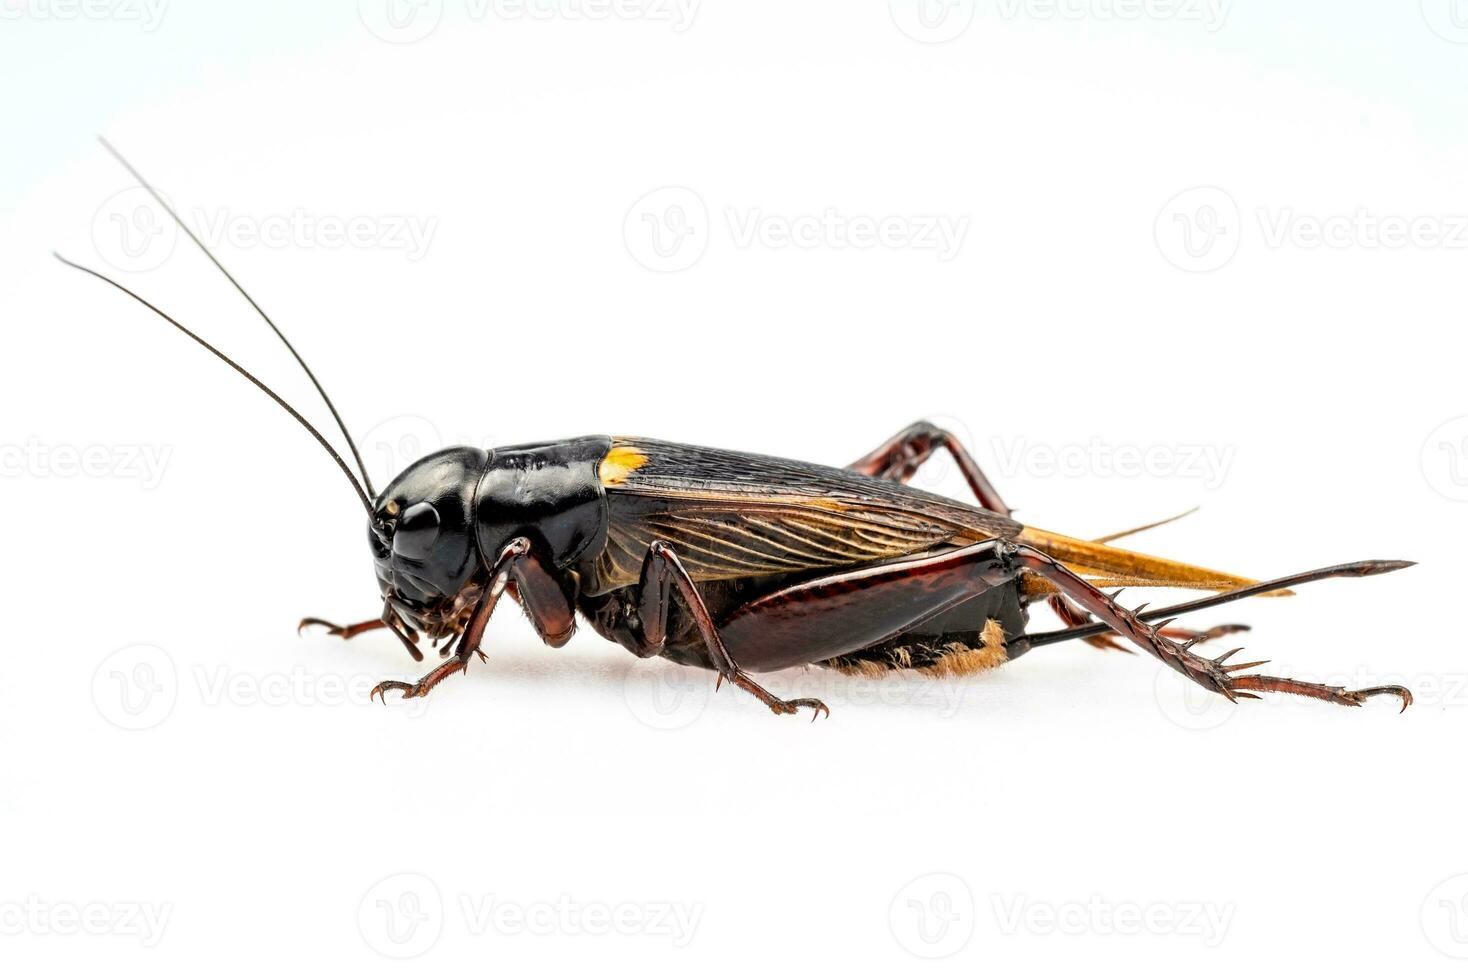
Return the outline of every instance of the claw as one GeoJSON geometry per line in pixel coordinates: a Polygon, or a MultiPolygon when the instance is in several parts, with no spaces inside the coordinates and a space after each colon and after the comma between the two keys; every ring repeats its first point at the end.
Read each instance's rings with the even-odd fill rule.
{"type": "Polygon", "coordinates": [[[398,681],[383,681],[376,685],[369,694],[369,701],[377,697],[386,706],[386,692],[390,690],[401,691],[403,699],[414,697],[416,692],[414,686],[398,681]]]}
{"type": "Polygon", "coordinates": [[[1414,701],[1413,695],[1407,688],[1394,685],[1389,685],[1348,692],[1352,696],[1359,698],[1361,703],[1374,696],[1383,695],[1390,695],[1398,697],[1402,703],[1399,713],[1404,712],[1414,701]]]}
{"type": "Polygon", "coordinates": [[[808,698],[801,698],[785,701],[780,701],[770,706],[775,714],[796,714],[801,707],[811,708],[813,712],[812,723],[823,713],[829,718],[830,710],[820,699],[808,698]]]}
{"type": "Polygon", "coordinates": [[[343,629],[339,625],[314,617],[306,617],[299,620],[297,631],[299,636],[307,626],[320,626],[325,627],[330,635],[340,635],[343,629]]]}

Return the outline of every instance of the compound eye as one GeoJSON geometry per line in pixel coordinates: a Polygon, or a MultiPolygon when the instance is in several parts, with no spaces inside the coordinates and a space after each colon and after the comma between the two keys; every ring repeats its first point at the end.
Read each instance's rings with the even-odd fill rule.
{"type": "Polygon", "coordinates": [[[436,540],[440,525],[439,514],[431,503],[424,501],[407,508],[399,518],[393,538],[393,552],[406,558],[419,559],[426,557],[436,540]]]}

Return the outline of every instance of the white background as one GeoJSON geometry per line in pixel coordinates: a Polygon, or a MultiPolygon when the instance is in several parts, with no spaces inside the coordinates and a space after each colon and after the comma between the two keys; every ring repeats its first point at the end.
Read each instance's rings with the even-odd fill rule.
{"type": "MultiPolygon", "coordinates": [[[[667,2],[403,5],[396,30],[379,2],[222,4],[6,0],[0,25],[0,164],[5,650],[0,690],[0,961],[10,975],[256,975],[263,969],[379,977],[427,967],[436,976],[1065,975],[1236,977],[1261,967],[1456,977],[1468,950],[1462,739],[1468,699],[1461,612],[1468,464],[1463,328],[1468,10],[1442,2],[1101,2],[667,2]],[[779,719],[708,675],[636,660],[587,632],[562,651],[543,649],[509,606],[490,628],[491,659],[417,703],[367,704],[375,680],[418,673],[390,637],[295,637],[297,617],[367,618],[378,608],[359,509],[328,460],[279,410],[122,296],[51,261],[52,248],[116,274],[258,370],[317,420],[327,418],[283,352],[224,280],[147,208],[93,135],[105,132],[197,224],[314,362],[382,479],[436,443],[510,443],[608,430],[845,463],[924,415],[956,429],[1027,523],[1091,537],[1202,505],[1200,513],[1135,541],[1143,549],[1263,578],[1355,558],[1415,558],[1420,566],[1384,578],[1326,583],[1194,619],[1253,623],[1247,652],[1311,680],[1414,686],[1419,704],[1401,716],[1389,700],[1356,711],[1277,697],[1229,709],[1140,657],[1058,646],[962,684],[902,678],[854,684],[814,670],[768,676],[770,688],[825,697],[829,720],[779,719]],[[945,251],[921,231],[939,217],[963,235],[945,251]],[[885,228],[883,243],[851,241],[864,224],[885,228]]],[[[936,463],[919,485],[963,494],[951,466],[936,463]]]]}

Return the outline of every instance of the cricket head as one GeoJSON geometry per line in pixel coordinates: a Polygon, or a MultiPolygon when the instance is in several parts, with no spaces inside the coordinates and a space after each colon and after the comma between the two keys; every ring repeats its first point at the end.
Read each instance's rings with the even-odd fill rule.
{"type": "Polygon", "coordinates": [[[439,450],[411,464],[377,495],[370,514],[368,539],[382,596],[406,623],[433,638],[455,632],[469,614],[483,585],[475,576],[483,567],[474,532],[474,500],[476,488],[489,460],[487,451],[461,446],[439,450]]]}

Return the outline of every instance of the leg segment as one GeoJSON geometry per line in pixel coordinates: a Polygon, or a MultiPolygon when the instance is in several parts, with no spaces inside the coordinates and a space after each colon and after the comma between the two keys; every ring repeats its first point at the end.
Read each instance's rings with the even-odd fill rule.
{"type": "Polygon", "coordinates": [[[920,466],[940,448],[948,451],[961,471],[981,506],[988,510],[1007,517],[1010,510],[968,452],[952,434],[925,421],[918,421],[888,440],[871,453],[846,467],[870,476],[906,482],[914,475],[920,466]]]}
{"type": "Polygon", "coordinates": [[[447,660],[413,684],[391,680],[378,683],[369,694],[369,698],[380,698],[386,704],[386,692],[390,690],[400,691],[403,698],[424,697],[433,687],[452,674],[467,671],[468,657],[457,655],[447,660]]]}
{"type": "MultiPolygon", "coordinates": [[[[1170,639],[1184,641],[1191,645],[1250,630],[1250,626],[1241,624],[1223,624],[1203,631],[1174,627],[1168,627],[1157,630],[1160,634],[1170,639]]],[[[1082,627],[1094,622],[1089,615],[1064,596],[1057,593],[1048,597],[1047,604],[1068,628],[1082,627]]],[[[1104,633],[1083,638],[1083,642],[1100,649],[1109,649],[1132,653],[1118,642],[1113,635],[1104,633]]]]}
{"type": "Polygon", "coordinates": [[[362,633],[387,627],[387,623],[379,618],[343,626],[315,617],[302,618],[298,625],[298,635],[306,626],[320,626],[326,628],[328,635],[335,636],[345,639],[350,639],[362,633]]]}
{"type": "Polygon", "coordinates": [[[1013,548],[1013,559],[1018,567],[1045,578],[1079,606],[1109,628],[1191,680],[1230,699],[1255,698],[1251,691],[1270,691],[1300,695],[1349,706],[1359,706],[1372,696],[1390,694],[1401,698],[1404,710],[1412,701],[1411,693],[1403,687],[1389,686],[1353,691],[1342,688],[1262,675],[1237,675],[1241,671],[1264,665],[1267,661],[1224,666],[1234,649],[1215,659],[1206,659],[1191,652],[1192,642],[1180,644],[1159,633],[1162,626],[1150,626],[1079,576],[1047,555],[1031,547],[1022,545],[1013,548]]]}
{"type": "Polygon", "coordinates": [[[750,670],[769,671],[822,662],[871,648],[994,588],[1009,588],[1016,618],[1021,616],[1014,570],[1001,541],[991,540],[955,549],[833,574],[780,589],[750,601],[732,611],[720,624],[720,634],[734,658],[750,670]]]}
{"type": "Polygon", "coordinates": [[[674,589],[693,618],[722,684],[725,679],[756,697],[776,714],[795,714],[802,706],[813,710],[813,719],[823,713],[829,716],[829,709],[819,700],[806,698],[782,700],[753,681],[730,655],[694,582],[671,547],[660,541],[653,541],[643,565],[639,591],[638,616],[645,656],[653,656],[662,650],[667,638],[667,621],[674,589]]]}
{"type": "Polygon", "coordinates": [[[386,602],[382,613],[378,619],[342,626],[314,617],[303,618],[298,625],[298,635],[307,626],[317,625],[326,627],[329,635],[338,636],[344,639],[348,639],[365,632],[383,628],[387,628],[401,641],[412,658],[416,661],[423,661],[423,654],[417,647],[418,635],[416,631],[405,627],[391,603],[386,602]]]}

